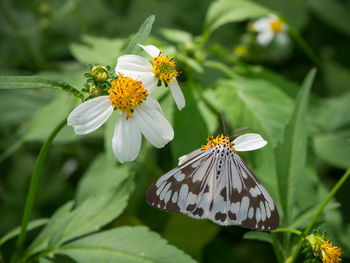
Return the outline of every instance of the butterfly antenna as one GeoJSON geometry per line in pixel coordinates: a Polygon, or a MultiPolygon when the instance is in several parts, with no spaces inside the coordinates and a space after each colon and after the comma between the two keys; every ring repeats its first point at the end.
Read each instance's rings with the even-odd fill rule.
{"type": "Polygon", "coordinates": [[[224,117],[224,112],[222,111],[220,111],[220,118],[223,126],[225,137],[228,133],[227,132],[227,128],[224,117]]]}
{"type": "Polygon", "coordinates": [[[230,137],[230,139],[231,139],[242,133],[246,131],[251,130],[250,128],[244,127],[246,128],[241,128],[234,130],[230,137]]]}

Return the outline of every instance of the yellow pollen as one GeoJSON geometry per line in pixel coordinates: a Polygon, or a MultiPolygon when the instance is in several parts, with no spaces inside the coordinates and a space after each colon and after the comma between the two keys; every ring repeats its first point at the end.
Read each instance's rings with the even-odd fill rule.
{"type": "Polygon", "coordinates": [[[270,26],[272,31],[276,34],[281,32],[283,28],[283,22],[278,18],[276,19],[275,20],[270,22],[270,26]]]}
{"type": "Polygon", "coordinates": [[[174,57],[163,56],[163,54],[162,50],[161,50],[158,56],[154,58],[152,58],[153,68],[153,72],[157,77],[159,80],[164,82],[167,84],[172,82],[174,77],[180,76],[180,72],[178,72],[174,69],[176,65],[176,62],[173,62],[174,57]]]}
{"type": "Polygon", "coordinates": [[[109,99],[112,101],[112,105],[119,109],[127,114],[127,119],[131,117],[132,110],[136,106],[140,106],[145,99],[148,95],[146,90],[144,88],[142,81],[138,81],[133,79],[129,77],[124,77],[123,74],[119,74],[117,79],[112,80],[111,85],[112,86],[108,91],[109,95],[109,99]]]}
{"type": "Polygon", "coordinates": [[[323,263],[336,263],[341,261],[341,249],[335,246],[332,246],[332,244],[328,239],[328,242],[322,245],[321,248],[323,263]]]}
{"type": "Polygon", "coordinates": [[[203,151],[216,146],[217,145],[224,145],[230,148],[234,151],[235,151],[235,148],[233,147],[234,143],[229,140],[231,139],[227,136],[225,136],[222,134],[220,135],[218,135],[215,139],[213,136],[209,136],[207,139],[207,143],[206,145],[202,145],[201,150],[202,151],[203,151]]]}

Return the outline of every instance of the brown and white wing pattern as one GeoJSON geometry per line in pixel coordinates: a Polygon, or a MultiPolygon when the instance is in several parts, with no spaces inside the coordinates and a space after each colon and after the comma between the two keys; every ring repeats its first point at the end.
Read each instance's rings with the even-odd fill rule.
{"type": "Polygon", "coordinates": [[[273,200],[252,172],[238,155],[229,148],[223,145],[216,145],[218,146],[206,150],[164,175],[147,190],[146,200],[150,205],[160,209],[178,213],[183,213],[195,218],[202,219],[209,219],[218,224],[223,225],[237,225],[242,227],[266,231],[278,228],[279,218],[278,213],[273,200]]]}

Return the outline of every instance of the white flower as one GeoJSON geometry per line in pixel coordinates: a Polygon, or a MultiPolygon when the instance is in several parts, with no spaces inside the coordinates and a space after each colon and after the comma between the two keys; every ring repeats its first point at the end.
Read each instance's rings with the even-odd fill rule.
{"type": "Polygon", "coordinates": [[[268,46],[275,37],[277,43],[282,46],[284,46],[288,43],[289,39],[287,32],[288,28],[288,27],[280,18],[273,14],[270,14],[270,15],[257,20],[253,25],[253,29],[257,32],[258,32],[257,39],[257,43],[261,45],[262,46],[268,46]]]}
{"type": "Polygon", "coordinates": [[[250,151],[258,149],[263,147],[268,143],[261,136],[261,135],[254,133],[248,133],[243,135],[242,135],[233,140],[233,142],[230,142],[230,138],[221,134],[214,138],[212,136],[208,137],[207,142],[207,144],[202,146],[200,149],[197,149],[190,153],[179,158],[179,165],[183,164],[185,162],[201,153],[201,151],[208,149],[214,146],[222,143],[226,143],[232,146],[234,151],[250,151]]]}
{"type": "Polygon", "coordinates": [[[121,112],[115,126],[112,142],[113,151],[115,155],[121,163],[135,160],[140,150],[142,139],[141,133],[154,146],[158,148],[164,147],[174,136],[173,128],[164,116],[159,103],[155,99],[148,95],[150,87],[141,82],[119,74],[118,78],[111,82],[112,86],[108,91],[110,95],[96,97],[81,104],[72,111],[68,117],[67,121],[68,125],[73,127],[76,134],[87,134],[97,129],[105,123],[113,112],[115,108],[121,110],[121,112]]]}
{"type": "Polygon", "coordinates": [[[142,81],[150,87],[150,92],[156,87],[159,81],[163,81],[169,88],[177,106],[180,111],[185,105],[185,99],[183,94],[175,77],[181,74],[175,70],[176,63],[172,61],[174,57],[163,56],[163,52],[159,49],[152,45],[144,46],[139,44],[140,47],[152,57],[152,64],[146,59],[140,56],[136,55],[124,55],[119,57],[117,63],[115,70],[117,75],[120,73],[142,81]]]}

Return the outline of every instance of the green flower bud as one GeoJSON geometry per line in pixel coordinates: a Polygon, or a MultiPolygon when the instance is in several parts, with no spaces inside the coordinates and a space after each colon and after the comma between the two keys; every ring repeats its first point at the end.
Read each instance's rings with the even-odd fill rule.
{"type": "Polygon", "coordinates": [[[101,90],[97,87],[94,85],[93,85],[89,87],[89,94],[91,98],[97,97],[101,95],[102,95],[101,92],[101,90]]]}
{"type": "Polygon", "coordinates": [[[109,78],[109,74],[108,70],[105,66],[97,65],[99,66],[94,66],[91,71],[91,75],[94,80],[98,82],[104,82],[109,78]]]}

